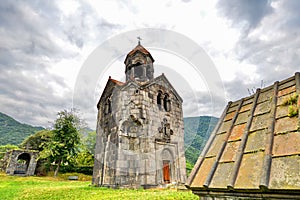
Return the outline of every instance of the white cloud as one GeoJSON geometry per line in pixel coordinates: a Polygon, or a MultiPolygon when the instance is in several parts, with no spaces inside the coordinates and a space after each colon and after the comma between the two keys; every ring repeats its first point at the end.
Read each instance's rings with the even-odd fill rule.
{"type": "Polygon", "coordinates": [[[80,6],[80,5],[77,1],[73,0],[69,0],[67,1],[62,1],[57,4],[60,10],[63,14],[63,15],[68,16],[73,14],[77,11],[80,6]]]}
{"type": "MultiPolygon", "coordinates": [[[[0,6],[0,55],[1,85],[0,102],[3,106],[0,111],[4,112],[26,123],[48,126],[48,121],[53,121],[57,111],[72,106],[72,92],[79,71],[90,54],[100,45],[114,36],[124,32],[140,28],[161,28],[175,31],[189,38],[199,44],[208,54],[213,61],[225,85],[227,100],[233,100],[248,95],[247,88],[259,87],[262,79],[267,85],[292,75],[299,69],[300,61],[297,57],[300,53],[300,30],[299,1],[268,0],[238,1],[218,0],[208,1],[204,0],[196,1],[144,1],[107,1],[80,0],[58,1],[34,1],[13,3],[9,1],[3,2],[0,6]]],[[[188,63],[176,57],[170,53],[164,53],[153,50],[153,55],[157,65],[165,66],[166,75],[178,90],[182,89],[172,80],[177,76],[170,68],[182,76],[188,86],[194,90],[196,97],[192,98],[190,93],[181,94],[185,99],[185,116],[209,114],[216,115],[222,111],[224,104],[220,97],[214,97],[216,102],[214,110],[206,109],[210,106],[205,102],[210,98],[206,88],[205,77],[199,77],[192,69],[188,71],[181,71],[181,66],[189,67],[188,63]],[[190,105],[199,106],[196,112],[190,105]]],[[[122,79],[124,71],[123,59],[119,58],[99,77],[98,86],[95,90],[94,104],[100,96],[99,92],[103,89],[109,75],[117,79],[122,79]]],[[[95,124],[95,105],[94,110],[82,111],[90,124],[95,124]]],[[[163,72],[155,68],[158,73],[163,72]]],[[[135,37],[130,39],[135,42],[135,37]]],[[[98,66],[103,70],[104,66],[98,66]]]]}

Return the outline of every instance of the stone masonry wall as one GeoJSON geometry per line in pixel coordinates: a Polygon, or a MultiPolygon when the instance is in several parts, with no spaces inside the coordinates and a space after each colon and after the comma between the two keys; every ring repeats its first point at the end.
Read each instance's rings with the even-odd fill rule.
{"type": "Polygon", "coordinates": [[[132,187],[150,187],[164,184],[162,173],[164,154],[169,155],[167,159],[171,161],[170,165],[170,169],[171,182],[184,183],[186,179],[184,149],[184,137],[182,109],[182,103],[173,91],[168,82],[163,79],[158,78],[150,84],[142,87],[133,82],[126,85],[114,88],[111,94],[112,105],[111,106],[111,114],[103,115],[103,105],[99,110],[98,116],[97,139],[98,144],[96,148],[95,160],[96,172],[94,169],[94,181],[100,185],[132,187]],[[157,105],[157,97],[159,90],[164,94],[168,94],[170,102],[171,111],[166,111],[157,105]]]}

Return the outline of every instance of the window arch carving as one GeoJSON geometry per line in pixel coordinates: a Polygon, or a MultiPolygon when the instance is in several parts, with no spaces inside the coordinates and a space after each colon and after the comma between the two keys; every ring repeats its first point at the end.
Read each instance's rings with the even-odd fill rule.
{"type": "Polygon", "coordinates": [[[171,139],[171,135],[173,135],[173,131],[170,126],[170,122],[169,124],[166,118],[165,119],[164,117],[163,122],[161,122],[161,127],[158,128],[158,130],[160,134],[156,140],[156,141],[167,142],[165,143],[170,143],[171,139]]]}
{"type": "Polygon", "coordinates": [[[162,109],[163,99],[162,100],[163,96],[161,91],[158,91],[157,100],[157,105],[160,110],[162,109]]]}
{"type": "Polygon", "coordinates": [[[134,64],[134,76],[137,77],[142,77],[144,73],[144,69],[142,64],[140,62],[136,62],[138,63],[134,64]]]}
{"type": "Polygon", "coordinates": [[[111,113],[112,109],[111,108],[111,100],[112,99],[108,98],[107,99],[104,106],[104,113],[107,114],[111,113]]]}
{"type": "Polygon", "coordinates": [[[170,99],[168,94],[166,94],[164,95],[163,104],[164,110],[168,112],[171,110],[171,104],[170,99]]]}

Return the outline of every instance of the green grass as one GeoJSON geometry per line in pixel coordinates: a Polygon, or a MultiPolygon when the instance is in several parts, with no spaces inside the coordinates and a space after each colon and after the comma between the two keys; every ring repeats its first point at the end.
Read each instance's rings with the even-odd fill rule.
{"type": "Polygon", "coordinates": [[[102,188],[90,186],[91,181],[67,181],[63,178],[43,177],[24,177],[8,176],[4,174],[0,174],[0,200],[24,200],[28,199],[33,200],[49,199],[60,200],[64,199],[73,200],[97,200],[101,199],[114,200],[123,199],[121,200],[131,199],[140,199],[144,200],[151,199],[158,200],[163,199],[167,200],[184,199],[199,199],[189,191],[179,191],[167,189],[161,190],[156,189],[148,190],[138,189],[140,190],[126,189],[120,189],[116,190],[107,188],[102,188]]]}

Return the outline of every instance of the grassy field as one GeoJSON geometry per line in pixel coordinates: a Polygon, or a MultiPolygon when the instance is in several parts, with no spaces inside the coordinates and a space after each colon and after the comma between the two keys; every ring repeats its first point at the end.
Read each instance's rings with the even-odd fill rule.
{"type": "Polygon", "coordinates": [[[91,182],[88,177],[80,177],[80,180],[89,180],[87,181],[71,181],[65,180],[63,176],[58,178],[48,177],[25,177],[7,176],[4,174],[0,174],[0,200],[24,200],[28,199],[33,200],[43,199],[47,200],[51,199],[58,200],[64,199],[73,200],[94,200],[99,199],[116,200],[120,199],[124,200],[129,199],[144,199],[142,200],[151,199],[166,199],[199,199],[189,191],[179,191],[167,189],[161,190],[139,190],[119,189],[117,190],[105,188],[100,188],[89,186],[91,182]]]}

